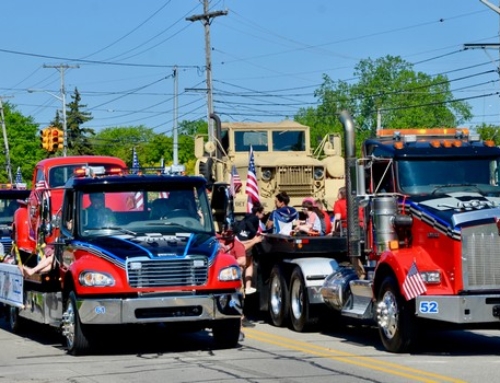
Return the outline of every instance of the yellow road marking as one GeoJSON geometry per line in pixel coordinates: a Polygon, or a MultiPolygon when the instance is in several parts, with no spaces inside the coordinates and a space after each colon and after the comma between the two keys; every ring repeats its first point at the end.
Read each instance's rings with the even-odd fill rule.
{"type": "Polygon", "coordinates": [[[362,356],[316,345],[252,329],[246,328],[245,333],[247,338],[278,346],[337,361],[386,373],[392,375],[398,376],[415,381],[431,383],[442,382],[465,383],[465,381],[442,375],[424,371],[389,362],[384,361],[370,357],[362,356]]]}

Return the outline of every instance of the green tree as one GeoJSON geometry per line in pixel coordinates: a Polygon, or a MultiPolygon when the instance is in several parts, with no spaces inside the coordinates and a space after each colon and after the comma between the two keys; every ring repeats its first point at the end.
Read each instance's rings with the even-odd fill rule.
{"type": "Polygon", "coordinates": [[[207,134],[208,132],[208,125],[206,121],[200,119],[198,120],[192,121],[184,120],[180,122],[178,126],[179,134],[188,135],[193,137],[197,134],[207,134]]]}
{"type": "MultiPolygon", "coordinates": [[[[81,96],[76,87],[74,92],[71,96],[72,100],[67,106],[68,107],[67,116],[67,144],[69,154],[80,155],[93,154],[94,151],[91,142],[91,138],[95,135],[95,131],[90,128],[86,128],[82,127],[83,124],[93,119],[90,113],[82,110],[88,105],[81,104],[81,96]]],[[[59,118],[57,114],[55,118],[59,118]]]]}
{"type": "MultiPolygon", "coordinates": [[[[387,56],[376,60],[369,59],[361,60],[355,68],[354,76],[358,81],[351,83],[342,80],[334,81],[326,75],[323,76],[323,83],[315,93],[320,102],[317,108],[301,109],[294,119],[311,127],[311,139],[329,133],[338,133],[342,134],[343,130],[338,120],[338,113],[343,109],[349,110],[358,128],[358,141],[374,134],[379,120],[383,128],[402,128],[456,126],[472,117],[470,105],[465,102],[454,101],[447,77],[440,75],[433,77],[424,73],[414,71],[413,66],[399,57],[387,56]]],[[[315,140],[311,143],[315,147],[315,140]]]]}
{"type": "Polygon", "coordinates": [[[114,156],[123,159],[130,167],[132,164],[132,157],[133,149],[135,148],[141,166],[153,166],[151,163],[152,159],[149,153],[151,149],[150,143],[155,139],[155,135],[152,130],[143,126],[136,127],[121,127],[105,128],[94,135],[91,142],[94,149],[94,154],[114,156]]]}
{"type": "Polygon", "coordinates": [[[500,146],[500,137],[499,130],[500,132],[500,127],[484,123],[479,126],[476,129],[477,132],[483,140],[493,140],[496,146],[500,146]]]}
{"type": "MultiPolygon", "coordinates": [[[[37,162],[46,157],[49,154],[41,148],[41,139],[37,124],[34,122],[33,118],[24,116],[16,110],[14,106],[8,103],[4,103],[3,105],[10,160],[11,164],[12,176],[15,177],[15,173],[18,167],[20,167],[24,182],[31,183],[34,168],[37,162]]],[[[3,155],[0,159],[0,182],[5,183],[9,181],[6,168],[5,146],[5,142],[2,142],[2,151],[3,155]]]]}

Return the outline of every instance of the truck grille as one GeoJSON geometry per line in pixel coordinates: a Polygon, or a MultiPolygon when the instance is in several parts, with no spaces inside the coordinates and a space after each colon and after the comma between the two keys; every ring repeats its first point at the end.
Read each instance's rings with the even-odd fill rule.
{"type": "Polygon", "coordinates": [[[462,247],[463,273],[464,289],[469,290],[473,290],[496,289],[500,288],[500,236],[496,224],[488,224],[462,229],[462,247]]]}
{"type": "Polygon", "coordinates": [[[314,195],[313,166],[279,166],[277,169],[277,184],[280,185],[280,190],[286,191],[290,197],[304,197],[314,195]]]}
{"type": "Polygon", "coordinates": [[[194,257],[180,259],[176,258],[148,259],[132,259],[127,262],[127,273],[129,286],[134,288],[155,287],[200,286],[206,284],[208,276],[208,261],[206,256],[196,256],[194,257]]]}

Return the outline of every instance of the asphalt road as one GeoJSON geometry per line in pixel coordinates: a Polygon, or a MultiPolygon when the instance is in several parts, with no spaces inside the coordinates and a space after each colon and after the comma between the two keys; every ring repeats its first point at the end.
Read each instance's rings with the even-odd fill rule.
{"type": "Polygon", "coordinates": [[[0,322],[0,383],[49,383],[69,382],[73,383],[184,382],[284,382],[288,383],[363,382],[497,382],[500,369],[500,333],[496,331],[453,331],[430,333],[423,338],[419,349],[414,354],[391,354],[382,349],[376,330],[368,327],[350,327],[328,328],[319,332],[296,333],[284,328],[276,328],[261,321],[253,328],[244,329],[247,338],[236,349],[215,349],[209,331],[186,333],[162,327],[132,327],[116,328],[103,334],[102,344],[92,355],[76,357],[66,355],[59,334],[46,326],[34,325],[25,333],[18,335],[10,333],[3,318],[0,322]]]}

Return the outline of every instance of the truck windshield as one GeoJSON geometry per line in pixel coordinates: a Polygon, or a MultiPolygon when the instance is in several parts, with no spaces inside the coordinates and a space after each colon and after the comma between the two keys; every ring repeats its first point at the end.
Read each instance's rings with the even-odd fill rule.
{"type": "Polygon", "coordinates": [[[417,159],[397,161],[397,168],[399,187],[402,192],[406,194],[426,194],[430,193],[439,194],[448,192],[467,191],[475,191],[487,195],[500,195],[500,188],[498,185],[498,166],[500,159],[496,158],[461,158],[456,159],[439,159],[431,160],[427,159],[417,160],[417,159]]]}
{"type": "Polygon", "coordinates": [[[305,131],[272,131],[273,145],[273,152],[284,151],[305,151],[305,131]]]}
{"type": "Polygon", "coordinates": [[[207,197],[204,190],[195,188],[181,189],[169,189],[165,187],[163,190],[136,190],[81,193],[79,202],[80,216],[80,226],[82,235],[109,235],[109,231],[116,231],[126,234],[158,233],[162,234],[183,232],[184,233],[213,233],[214,229],[207,197]]]}
{"type": "Polygon", "coordinates": [[[268,151],[268,135],[267,131],[238,131],[234,133],[235,137],[235,152],[249,152],[251,145],[253,150],[260,152],[268,151]]]}
{"type": "Polygon", "coordinates": [[[16,210],[19,206],[18,199],[21,199],[21,197],[12,196],[12,198],[0,197],[0,225],[11,225],[13,221],[13,217],[16,210]]]}
{"type": "Polygon", "coordinates": [[[268,140],[268,131],[238,131],[234,133],[235,137],[235,152],[248,152],[251,145],[254,151],[259,152],[266,152],[271,151],[275,152],[292,151],[306,151],[306,136],[305,131],[275,130],[271,131],[272,141],[272,148],[268,140]]]}

